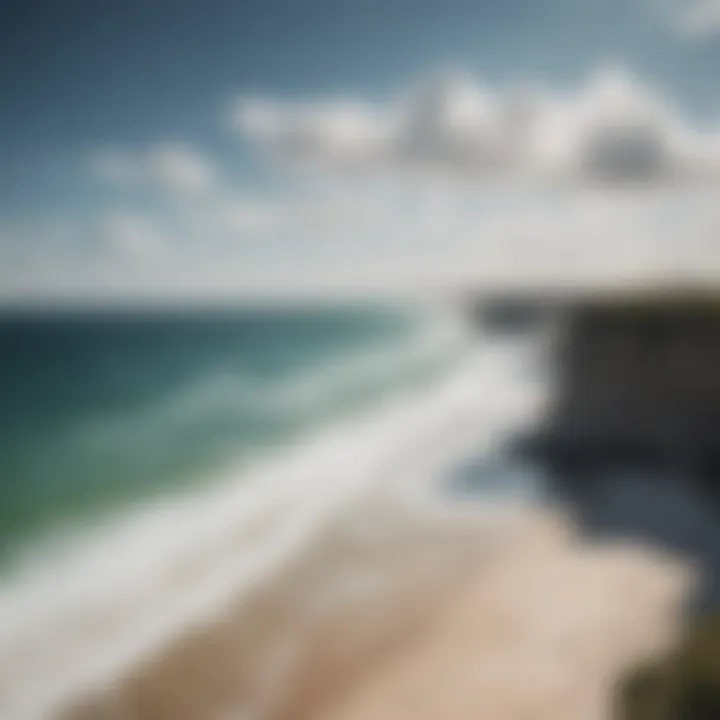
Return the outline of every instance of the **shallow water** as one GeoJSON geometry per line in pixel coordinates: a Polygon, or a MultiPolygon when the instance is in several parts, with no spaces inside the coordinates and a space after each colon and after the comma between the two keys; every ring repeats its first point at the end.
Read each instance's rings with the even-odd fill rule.
{"type": "MultiPolygon", "coordinates": [[[[480,447],[491,448],[494,438],[527,414],[533,403],[533,389],[517,380],[522,373],[512,361],[517,349],[451,335],[442,324],[443,333],[422,334],[392,357],[402,376],[371,371],[363,377],[393,385],[391,394],[366,385],[362,402],[339,410],[336,399],[331,422],[319,422],[291,444],[279,445],[250,464],[242,458],[219,467],[212,481],[198,482],[179,493],[150,493],[144,501],[95,523],[76,526],[61,540],[41,545],[7,571],[0,585],[0,713],[7,718],[43,717],[48,708],[67,703],[80,692],[111,682],[170,643],[196,622],[207,622],[273,577],[282,578],[288,563],[294,563],[341,513],[372,495],[378,508],[403,506],[405,515],[429,529],[444,517],[447,502],[453,506],[453,525],[466,513],[473,523],[490,521],[477,507],[448,492],[447,484],[463,458],[477,458],[480,447]],[[423,375],[412,378],[407,368],[424,357],[423,375]]],[[[369,343],[360,343],[364,354],[352,353],[354,378],[358,367],[392,367],[385,345],[376,360],[369,343]]],[[[378,512],[364,515],[371,535],[378,531],[378,512]]]]}
{"type": "Polygon", "coordinates": [[[7,558],[21,544],[143,502],[211,481],[221,467],[266,456],[282,445],[361,406],[377,402],[405,387],[433,378],[451,363],[457,350],[447,328],[416,311],[399,309],[275,309],[203,312],[125,313],[119,312],[2,316],[0,322],[0,552],[7,558]]]}
{"type": "MultiPolygon", "coordinates": [[[[347,527],[359,544],[388,552],[391,544],[376,541],[388,508],[386,529],[408,550],[402,527],[419,527],[418,543],[447,522],[460,549],[464,523],[476,533],[502,516],[501,508],[533,501],[531,477],[511,483],[515,470],[491,455],[497,440],[530,414],[542,392],[542,382],[527,370],[526,341],[501,343],[473,334],[444,314],[402,312],[350,316],[301,314],[293,321],[309,331],[288,333],[288,315],[267,315],[262,331],[256,318],[167,319],[113,319],[109,329],[94,318],[59,327],[34,319],[12,331],[26,339],[11,352],[5,382],[21,415],[14,431],[18,449],[5,437],[6,469],[13,466],[19,474],[3,476],[17,517],[2,528],[10,548],[25,536],[34,540],[23,553],[13,552],[0,579],[0,716],[22,720],[49,715],[52,710],[128,676],[138,664],[153,662],[196,626],[212,624],[268,583],[282,582],[334,525],[346,529],[343,515],[370,502],[374,510],[358,513],[347,527]],[[487,478],[495,466],[505,479],[495,486],[453,487],[458,476],[484,464],[487,478]],[[23,379],[28,373],[39,381],[15,387],[7,378],[23,379]],[[258,432],[271,433],[273,439],[257,443],[258,432]],[[172,474],[178,464],[194,472],[172,474]],[[293,358],[293,335],[302,346],[293,358]],[[187,458],[203,458],[196,467],[187,458]]],[[[326,575],[333,584],[341,567],[330,562],[326,575]]],[[[440,558],[434,566],[443,571],[454,565],[440,558]]],[[[10,413],[2,421],[12,427],[10,413]]]]}

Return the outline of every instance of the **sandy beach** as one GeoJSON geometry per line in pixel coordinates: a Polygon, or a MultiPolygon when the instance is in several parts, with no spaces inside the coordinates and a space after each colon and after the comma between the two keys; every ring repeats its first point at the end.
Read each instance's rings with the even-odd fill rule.
{"type": "Polygon", "coordinates": [[[616,679],[636,662],[670,645],[679,628],[681,603],[692,585],[692,576],[680,561],[630,544],[590,544],[578,538],[569,519],[557,512],[527,508],[449,510],[422,521],[378,505],[369,504],[340,519],[293,567],[208,622],[198,624],[116,682],[74,703],[60,714],[65,719],[179,720],[205,718],[276,720],[441,720],[450,714],[455,718],[531,719],[612,718],[613,691],[616,679]]]}
{"type": "Polygon", "coordinates": [[[593,542],[583,537],[568,514],[532,493],[512,495],[512,468],[495,467],[488,453],[494,434],[532,414],[540,399],[523,386],[510,393],[506,375],[515,373],[502,354],[482,360],[498,371],[480,385],[475,362],[435,391],[343,427],[252,475],[252,484],[236,479],[210,493],[150,510],[92,549],[74,580],[62,566],[43,565],[40,586],[21,585],[4,597],[0,673],[0,706],[7,720],[436,720],[472,718],[542,720],[611,719],[614,682],[636,662],[670,644],[679,629],[682,605],[696,580],[684,560],[629,542],[593,542]],[[472,491],[449,483],[463,463],[478,458],[507,485],[496,498],[489,488],[472,491]]]}

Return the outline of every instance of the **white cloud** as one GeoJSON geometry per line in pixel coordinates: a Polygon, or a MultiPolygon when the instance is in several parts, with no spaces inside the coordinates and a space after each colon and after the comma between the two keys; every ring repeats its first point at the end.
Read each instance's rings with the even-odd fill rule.
{"type": "Polygon", "coordinates": [[[720,34],[720,2],[717,0],[699,0],[695,2],[690,2],[690,8],[685,16],[684,23],[684,29],[689,34],[698,37],[704,37],[720,34]]]}
{"type": "Polygon", "coordinates": [[[94,168],[104,179],[120,185],[178,193],[183,202],[133,204],[134,197],[124,197],[115,210],[77,219],[81,226],[64,229],[59,243],[57,227],[0,233],[0,294],[50,292],[191,297],[390,291],[409,292],[539,282],[556,284],[677,275],[679,266],[695,276],[720,274],[720,248],[713,242],[720,232],[719,192],[698,190],[720,178],[720,134],[695,130],[664,98],[620,70],[604,70],[573,91],[562,94],[541,86],[494,90],[460,73],[437,75],[383,103],[362,99],[297,103],[246,99],[237,104],[234,119],[240,131],[278,158],[314,168],[268,190],[239,188],[217,180],[215,171],[202,154],[188,147],[167,144],[141,151],[103,153],[95,158],[94,168]],[[624,193],[606,192],[607,186],[623,185],[624,193]],[[533,183],[498,183],[503,178],[533,183]]]}
{"type": "Polygon", "coordinates": [[[290,104],[255,98],[244,98],[239,101],[232,116],[233,125],[238,129],[249,134],[269,149],[284,156],[308,160],[330,160],[341,157],[345,163],[364,163],[375,158],[378,153],[382,152],[389,139],[388,117],[364,103],[344,100],[318,103],[298,103],[290,104]]]}
{"type": "Polygon", "coordinates": [[[209,160],[198,151],[186,145],[174,143],[166,143],[143,151],[134,151],[107,150],[97,154],[93,159],[93,167],[98,176],[105,181],[118,186],[150,188],[169,192],[189,195],[207,192],[214,184],[216,172],[209,160]]]}
{"type": "Polygon", "coordinates": [[[137,213],[129,212],[115,212],[100,219],[100,233],[101,237],[113,252],[124,258],[134,261],[145,262],[157,260],[166,256],[171,249],[164,233],[157,222],[137,213]]]}
{"type": "Polygon", "coordinates": [[[286,208],[281,204],[265,199],[251,198],[237,195],[225,198],[205,211],[199,219],[200,227],[211,225],[215,230],[228,236],[237,238],[265,236],[278,230],[283,224],[286,214],[286,208]]]}
{"type": "Polygon", "coordinates": [[[508,285],[571,285],[669,278],[714,278],[720,271],[720,248],[715,241],[720,229],[719,193],[629,192],[616,194],[594,189],[565,193],[526,193],[523,198],[500,192],[491,203],[482,189],[436,184],[406,192],[403,199],[372,192],[368,184],[353,183],[354,192],[319,193],[308,197],[275,198],[265,206],[255,197],[234,197],[235,221],[227,228],[217,205],[176,207],[171,218],[131,211],[110,213],[85,228],[87,238],[73,232],[74,249],[50,256],[35,250],[49,229],[43,226],[29,227],[14,241],[9,232],[0,232],[9,251],[0,263],[0,295],[102,297],[231,298],[251,295],[278,296],[371,293],[430,293],[508,285]]]}
{"type": "Polygon", "coordinates": [[[720,34],[720,0],[645,0],[651,11],[658,13],[663,20],[683,36],[693,40],[699,41],[711,38],[720,34]]]}
{"type": "Polygon", "coordinates": [[[540,87],[512,91],[487,89],[463,74],[442,74],[383,105],[357,100],[298,104],[245,99],[237,103],[235,125],[250,139],[281,159],[317,163],[331,168],[446,172],[484,178],[566,183],[592,182],[684,185],[720,181],[720,132],[701,132],[684,121],[668,101],[621,70],[603,70],[573,94],[562,96],[540,87]]]}

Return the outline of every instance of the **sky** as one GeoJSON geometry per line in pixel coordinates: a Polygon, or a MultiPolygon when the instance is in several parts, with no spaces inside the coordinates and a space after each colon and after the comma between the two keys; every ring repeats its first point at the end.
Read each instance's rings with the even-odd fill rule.
{"type": "Polygon", "coordinates": [[[552,282],[647,273],[716,272],[713,237],[720,222],[715,186],[720,178],[720,0],[264,0],[0,0],[0,301],[77,299],[181,298],[426,289],[544,278],[552,282]]]}

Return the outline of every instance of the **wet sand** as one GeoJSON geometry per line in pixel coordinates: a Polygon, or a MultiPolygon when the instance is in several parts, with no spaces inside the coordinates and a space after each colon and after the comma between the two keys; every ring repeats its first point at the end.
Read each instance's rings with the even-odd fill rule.
{"type": "Polygon", "coordinates": [[[65,720],[196,720],[200,718],[232,720],[433,720],[473,718],[545,720],[610,718],[616,677],[649,654],[669,645],[679,629],[681,603],[693,581],[687,566],[656,551],[624,544],[604,545],[581,542],[568,518],[549,510],[510,508],[494,513],[470,507],[421,517],[375,502],[339,519],[291,568],[187,632],[108,687],[94,690],[59,714],[65,720]]]}

